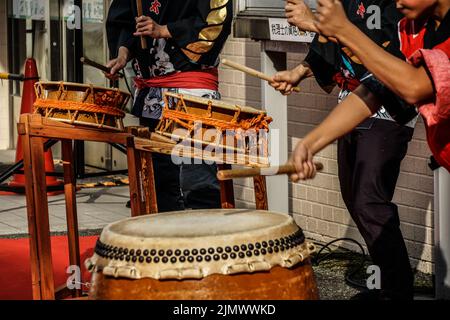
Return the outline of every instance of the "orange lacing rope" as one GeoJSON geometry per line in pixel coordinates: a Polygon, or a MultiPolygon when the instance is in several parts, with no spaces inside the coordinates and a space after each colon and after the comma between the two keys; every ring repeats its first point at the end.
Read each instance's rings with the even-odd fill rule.
{"type": "Polygon", "coordinates": [[[163,112],[163,119],[171,120],[175,122],[188,129],[192,130],[194,122],[203,122],[201,123],[218,128],[222,130],[222,131],[227,130],[245,129],[243,130],[254,129],[256,130],[263,129],[269,130],[269,124],[272,120],[272,118],[265,115],[266,114],[261,114],[256,117],[249,119],[240,119],[238,123],[236,118],[229,122],[204,116],[194,115],[179,111],[169,109],[165,108],[163,112]],[[185,123],[181,120],[187,121],[192,124],[185,123]]]}
{"type": "Polygon", "coordinates": [[[261,114],[256,117],[249,119],[241,120],[240,122],[240,126],[245,130],[253,129],[257,130],[262,129],[269,131],[269,125],[273,120],[272,118],[264,114],[261,114]]]}
{"type": "Polygon", "coordinates": [[[81,102],[77,101],[71,101],[51,99],[40,99],[38,98],[34,104],[34,109],[39,108],[78,111],[94,113],[99,113],[112,116],[124,118],[126,113],[119,109],[113,107],[105,106],[101,106],[90,103],[81,102]]]}

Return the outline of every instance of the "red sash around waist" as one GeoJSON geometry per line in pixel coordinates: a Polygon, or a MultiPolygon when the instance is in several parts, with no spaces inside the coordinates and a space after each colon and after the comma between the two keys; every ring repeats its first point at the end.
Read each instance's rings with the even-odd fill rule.
{"type": "Polygon", "coordinates": [[[135,85],[139,90],[146,87],[167,88],[201,89],[206,89],[218,91],[218,72],[217,68],[208,69],[195,71],[177,72],[168,75],[146,79],[135,77],[135,85]]]}

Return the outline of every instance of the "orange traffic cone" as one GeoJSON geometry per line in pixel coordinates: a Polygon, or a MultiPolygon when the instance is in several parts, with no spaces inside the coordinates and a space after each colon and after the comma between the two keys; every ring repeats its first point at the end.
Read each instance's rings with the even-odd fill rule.
{"type": "MultiPolygon", "coordinates": [[[[36,99],[36,93],[35,95],[34,85],[38,80],[38,75],[36,61],[32,58],[28,58],[25,63],[24,81],[21,105],[21,114],[28,113],[32,113],[33,109],[33,105],[36,99]]],[[[13,189],[21,189],[25,187],[25,176],[22,174],[15,174],[11,182],[7,185],[13,189]]],[[[51,149],[45,152],[45,168],[46,172],[54,172],[55,170],[51,149]]],[[[53,176],[47,176],[46,179],[47,187],[52,186],[52,187],[62,185],[64,182],[58,180],[53,176]]],[[[19,137],[16,152],[16,163],[23,159],[22,141],[19,137]]],[[[48,195],[54,195],[63,193],[63,190],[59,191],[48,192],[48,195]]],[[[1,195],[6,193],[0,193],[1,195]]]]}

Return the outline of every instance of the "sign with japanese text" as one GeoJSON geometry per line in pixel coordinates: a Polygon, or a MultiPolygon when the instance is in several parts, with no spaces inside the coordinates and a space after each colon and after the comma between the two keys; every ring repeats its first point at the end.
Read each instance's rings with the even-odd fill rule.
{"type": "Polygon", "coordinates": [[[269,18],[270,40],[283,41],[299,42],[303,42],[310,43],[314,39],[315,33],[307,31],[301,31],[295,26],[289,24],[286,19],[276,18],[269,18]]]}

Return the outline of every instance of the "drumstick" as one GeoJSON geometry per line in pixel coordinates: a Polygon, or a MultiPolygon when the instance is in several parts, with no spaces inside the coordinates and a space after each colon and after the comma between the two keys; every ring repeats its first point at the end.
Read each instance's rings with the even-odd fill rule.
{"type": "MultiPolygon", "coordinates": [[[[105,66],[91,60],[87,58],[83,57],[80,58],[81,63],[85,64],[98,69],[106,73],[110,74],[111,69],[105,66]]],[[[124,77],[122,73],[118,73],[119,78],[120,77],[124,77]]]]}
{"type": "MultiPolygon", "coordinates": [[[[238,169],[224,170],[218,171],[217,176],[218,180],[222,181],[225,180],[229,180],[237,178],[243,178],[259,176],[270,176],[286,174],[293,174],[297,172],[295,167],[293,163],[287,163],[278,167],[264,168],[252,168],[238,169]]],[[[315,163],[316,168],[317,172],[323,170],[323,163],[315,163]]]]}
{"type": "Polygon", "coordinates": [[[2,73],[0,73],[0,79],[3,80],[14,80],[23,81],[24,79],[24,75],[22,74],[3,73],[2,73]]]}
{"type": "MultiPolygon", "coordinates": [[[[225,65],[253,76],[269,82],[272,82],[272,78],[268,75],[251,68],[248,67],[226,59],[222,59],[221,62],[225,65]]],[[[301,92],[299,87],[295,87],[294,86],[293,91],[297,92],[301,92]]]]}
{"type": "MultiPolygon", "coordinates": [[[[143,15],[143,11],[142,2],[141,0],[136,0],[138,16],[141,17],[143,15]]],[[[143,50],[147,49],[147,42],[145,37],[143,36],[140,37],[141,41],[141,46],[143,50]]]]}

